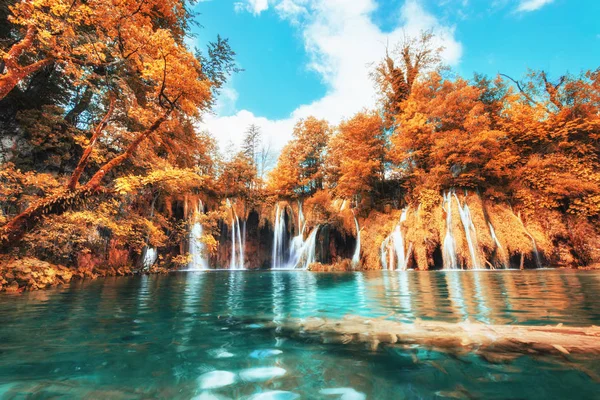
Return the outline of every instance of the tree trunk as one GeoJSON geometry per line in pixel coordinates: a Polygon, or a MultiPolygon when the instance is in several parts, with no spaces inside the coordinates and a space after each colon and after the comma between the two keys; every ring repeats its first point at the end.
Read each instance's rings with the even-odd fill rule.
{"type": "Polygon", "coordinates": [[[75,189],[82,174],[87,164],[88,159],[91,154],[95,144],[102,132],[105,128],[112,113],[113,113],[115,104],[115,100],[111,99],[108,111],[94,130],[92,137],[79,162],[76,168],[71,177],[68,187],[71,191],[75,189]]]}
{"type": "Polygon", "coordinates": [[[5,225],[0,228],[0,250],[4,251],[17,246],[27,232],[35,228],[44,217],[46,215],[60,215],[67,211],[87,198],[93,196],[102,191],[100,186],[103,179],[110,171],[131,157],[141,142],[160,127],[160,126],[168,117],[172,111],[170,108],[164,115],[159,118],[146,130],[140,133],[130,144],[125,152],[114,158],[102,166],[85,185],[53,196],[42,200],[32,205],[5,225]]]}

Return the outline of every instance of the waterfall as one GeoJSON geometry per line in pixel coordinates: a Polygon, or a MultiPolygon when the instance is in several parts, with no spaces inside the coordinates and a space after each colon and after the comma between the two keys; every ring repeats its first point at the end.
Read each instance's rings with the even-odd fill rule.
{"type": "Polygon", "coordinates": [[[298,225],[300,233],[300,234],[304,234],[306,226],[306,224],[305,219],[303,213],[302,204],[299,200],[298,203],[298,225]]]}
{"type": "Polygon", "coordinates": [[[202,240],[203,234],[203,226],[198,220],[199,215],[204,211],[203,203],[200,201],[193,217],[195,220],[189,235],[189,251],[191,258],[190,262],[188,266],[188,270],[205,270],[209,268],[205,253],[205,246],[202,240]]]}
{"type": "Polygon", "coordinates": [[[157,251],[155,248],[151,247],[146,247],[144,256],[143,261],[143,263],[144,269],[148,269],[156,263],[158,256],[157,251]]]}
{"type": "Polygon", "coordinates": [[[477,241],[476,230],[471,217],[470,210],[465,200],[464,206],[461,206],[460,201],[455,192],[454,194],[458,207],[460,218],[464,228],[469,251],[471,257],[472,269],[481,269],[477,255],[477,241]]]}
{"type": "Polygon", "coordinates": [[[383,269],[386,270],[388,269],[388,265],[387,258],[386,249],[388,246],[391,239],[391,236],[387,236],[382,243],[380,249],[380,257],[383,269]]]}
{"type": "Polygon", "coordinates": [[[446,213],[446,233],[443,244],[443,257],[444,269],[458,269],[457,257],[455,247],[456,249],[455,241],[452,232],[452,192],[447,192],[449,193],[444,193],[443,198],[444,203],[443,208],[446,213]]]}
{"type": "Polygon", "coordinates": [[[406,221],[408,208],[405,208],[402,213],[399,221],[392,232],[384,241],[381,246],[381,257],[382,263],[385,269],[394,270],[394,269],[403,270],[407,269],[409,254],[410,253],[405,251],[405,243],[402,231],[402,223],[406,221]],[[389,263],[386,261],[388,255],[389,257],[389,263]],[[386,257],[386,249],[387,247],[387,255],[386,257]]]}
{"type": "Polygon", "coordinates": [[[277,269],[284,265],[283,260],[284,246],[284,242],[286,230],[285,221],[285,209],[281,209],[278,203],[276,210],[275,222],[274,227],[274,237],[272,255],[272,269],[277,269]]]}
{"type": "Polygon", "coordinates": [[[297,265],[301,263],[303,270],[308,270],[309,265],[316,262],[316,238],[319,230],[319,226],[316,226],[312,231],[304,243],[297,263],[295,264],[297,265]]]}
{"type": "Polygon", "coordinates": [[[233,269],[237,269],[236,254],[237,256],[236,249],[236,241],[235,222],[233,216],[231,219],[231,231],[232,241],[231,250],[230,265],[230,269],[235,270],[233,269]]]}
{"type": "Polygon", "coordinates": [[[315,227],[311,232],[306,240],[304,240],[304,233],[306,229],[306,222],[302,210],[302,205],[299,201],[298,206],[298,227],[299,233],[291,239],[289,250],[289,256],[286,260],[285,247],[285,236],[286,232],[285,217],[285,208],[281,209],[277,204],[274,231],[274,237],[272,257],[272,269],[293,269],[297,268],[308,269],[309,265],[316,262],[316,237],[318,232],[319,226],[315,227]]]}
{"type": "Polygon", "coordinates": [[[359,264],[360,260],[361,240],[360,233],[360,229],[358,221],[355,215],[353,213],[357,234],[355,251],[353,256],[352,261],[353,266],[357,266],[359,264]]]}
{"type": "Polygon", "coordinates": [[[505,269],[506,267],[507,269],[507,259],[505,251],[496,235],[495,231],[491,222],[488,222],[489,227],[491,236],[495,243],[498,250],[502,255],[502,263],[505,269]]]}
{"type": "Polygon", "coordinates": [[[536,264],[538,268],[542,268],[541,258],[540,257],[536,242],[534,238],[526,228],[523,221],[522,220],[519,212],[518,218],[521,223],[526,234],[531,238],[532,242],[533,251],[536,262],[536,264]]]}
{"type": "Polygon", "coordinates": [[[244,264],[244,254],[245,236],[243,241],[240,226],[239,219],[229,199],[227,199],[227,204],[231,211],[231,236],[232,244],[231,249],[230,270],[241,270],[245,269],[244,264]]]}

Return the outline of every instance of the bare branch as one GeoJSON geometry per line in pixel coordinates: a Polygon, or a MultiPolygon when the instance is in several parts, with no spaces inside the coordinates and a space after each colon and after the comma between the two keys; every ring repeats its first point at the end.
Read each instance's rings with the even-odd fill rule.
{"type": "Polygon", "coordinates": [[[501,73],[498,74],[512,81],[517,87],[520,92],[528,101],[534,105],[539,105],[530,95],[525,92],[520,83],[520,82],[505,74],[501,73]]]}

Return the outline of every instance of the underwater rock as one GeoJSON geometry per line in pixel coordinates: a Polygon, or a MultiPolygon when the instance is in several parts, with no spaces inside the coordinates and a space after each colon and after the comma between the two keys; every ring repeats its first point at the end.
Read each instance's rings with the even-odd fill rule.
{"type": "Polygon", "coordinates": [[[230,400],[230,398],[222,396],[209,392],[204,392],[194,397],[190,400],[230,400]]]}
{"type": "Polygon", "coordinates": [[[239,374],[243,381],[254,382],[266,381],[275,378],[280,377],[286,374],[286,370],[282,368],[276,367],[256,367],[258,368],[253,368],[242,370],[239,374]]]}
{"type": "Polygon", "coordinates": [[[218,349],[214,349],[208,350],[208,354],[213,357],[216,358],[230,358],[235,356],[234,354],[227,351],[224,349],[220,348],[218,349]]]}
{"type": "Polygon", "coordinates": [[[281,391],[275,390],[277,391],[270,391],[254,395],[249,398],[249,400],[294,400],[300,398],[300,395],[292,392],[286,391],[281,391]]]}
{"type": "Polygon", "coordinates": [[[280,350],[269,349],[266,349],[262,350],[256,350],[252,352],[251,351],[250,357],[253,358],[258,359],[262,359],[281,354],[284,353],[280,350]]]}
{"type": "Polygon", "coordinates": [[[198,386],[201,389],[213,389],[231,385],[236,382],[236,376],[234,373],[227,371],[212,371],[207,373],[203,374],[197,378],[198,386]]]}
{"type": "Polygon", "coordinates": [[[342,400],[364,400],[367,398],[365,394],[357,391],[352,388],[330,388],[326,389],[321,389],[318,393],[329,396],[330,395],[340,396],[339,399],[342,400]]]}

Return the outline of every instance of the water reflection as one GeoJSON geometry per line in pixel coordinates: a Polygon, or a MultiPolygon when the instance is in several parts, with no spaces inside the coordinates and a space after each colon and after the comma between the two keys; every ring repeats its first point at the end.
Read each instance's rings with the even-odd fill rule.
{"type": "Polygon", "coordinates": [[[492,365],[469,353],[458,359],[423,348],[384,348],[374,352],[360,348],[291,340],[283,329],[267,330],[260,326],[270,320],[282,327],[288,318],[321,317],[340,318],[348,314],[388,318],[410,323],[418,318],[457,322],[472,320],[496,324],[559,324],[583,326],[600,323],[600,273],[559,271],[503,272],[386,272],[334,274],[315,274],[303,271],[247,272],[193,272],[168,275],[99,280],[48,291],[0,298],[0,399],[61,397],[74,398],[160,398],[189,399],[196,396],[246,399],[279,391],[309,399],[334,398],[323,393],[363,393],[370,399],[431,398],[442,393],[487,398],[509,398],[518,392],[522,398],[569,397],[571,387],[578,387],[579,398],[592,398],[599,388],[588,372],[600,369],[596,360],[567,364],[525,357],[507,365],[492,365]],[[269,380],[246,381],[241,377],[270,372],[269,380]]]}

